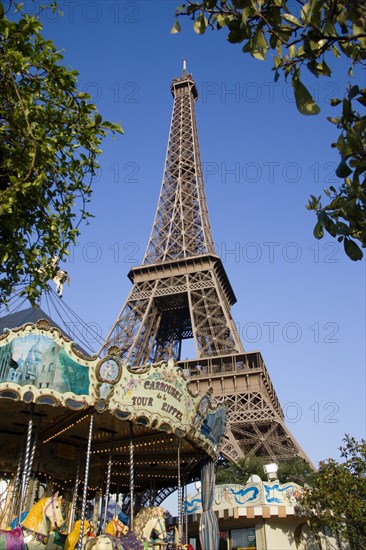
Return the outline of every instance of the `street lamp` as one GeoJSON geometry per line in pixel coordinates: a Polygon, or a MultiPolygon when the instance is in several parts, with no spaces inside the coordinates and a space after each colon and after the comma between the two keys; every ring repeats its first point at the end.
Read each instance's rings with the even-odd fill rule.
{"type": "Polygon", "coordinates": [[[278,469],[278,465],[274,463],[270,463],[270,464],[263,465],[263,469],[265,474],[267,475],[268,481],[274,481],[278,479],[277,474],[278,469]]]}

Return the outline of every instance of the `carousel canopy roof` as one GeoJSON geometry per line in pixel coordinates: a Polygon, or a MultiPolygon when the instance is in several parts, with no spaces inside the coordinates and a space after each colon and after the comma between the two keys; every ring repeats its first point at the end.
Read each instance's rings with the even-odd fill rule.
{"type": "Polygon", "coordinates": [[[0,320],[0,329],[2,333],[5,328],[12,328],[19,327],[26,323],[35,323],[40,320],[44,319],[49,321],[51,325],[61,330],[61,327],[44,311],[39,307],[28,307],[28,308],[3,316],[0,320]]]}
{"type": "MultiPolygon", "coordinates": [[[[85,355],[91,355],[96,352],[90,346],[88,340],[84,337],[91,329],[81,318],[77,316],[65,302],[62,302],[62,310],[60,306],[58,309],[48,307],[49,313],[47,314],[41,306],[32,306],[19,310],[14,311],[5,315],[1,311],[0,320],[0,334],[6,329],[18,328],[27,323],[31,323],[35,324],[41,320],[47,320],[52,327],[57,328],[69,339],[73,340],[77,348],[85,355]],[[59,323],[54,319],[58,317],[59,323]],[[81,329],[76,330],[80,325],[81,329]],[[83,334],[83,338],[79,337],[83,334]]],[[[50,301],[46,304],[50,307],[50,301]]],[[[95,337],[94,333],[89,336],[95,337]]],[[[59,298],[57,302],[61,302],[59,298]]]]}
{"type": "Polygon", "coordinates": [[[90,415],[94,415],[89,482],[90,489],[104,488],[108,459],[112,457],[112,487],[122,490],[129,485],[130,437],[134,440],[135,490],[155,490],[176,485],[178,444],[180,448],[181,471],[187,482],[197,477],[201,460],[204,456],[217,457],[225,429],[226,410],[222,407],[217,407],[213,404],[210,393],[200,396],[191,392],[181,370],[171,361],[155,365],[133,366],[120,363],[118,348],[111,348],[105,357],[86,356],[56,327],[52,326],[48,320],[40,320],[5,330],[0,339],[0,429],[7,441],[7,451],[0,459],[0,468],[3,474],[15,472],[17,461],[24,444],[30,414],[33,409],[33,433],[37,440],[33,471],[52,478],[61,485],[74,484],[77,464],[85,462],[90,415]]]}
{"type": "Polygon", "coordinates": [[[14,328],[19,327],[26,323],[35,323],[41,319],[45,319],[49,321],[50,325],[59,329],[78,346],[83,353],[87,355],[92,355],[104,343],[104,339],[97,328],[94,324],[85,322],[70,306],[65,300],[60,298],[52,288],[42,294],[39,304],[32,307],[28,301],[17,292],[11,298],[8,304],[0,304],[0,334],[7,328],[14,328]]]}

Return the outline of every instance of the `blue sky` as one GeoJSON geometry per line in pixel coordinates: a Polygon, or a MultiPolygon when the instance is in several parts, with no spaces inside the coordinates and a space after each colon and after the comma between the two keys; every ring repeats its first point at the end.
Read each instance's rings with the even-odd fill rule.
{"type": "Polygon", "coordinates": [[[323,111],[317,117],[305,117],[297,113],[290,84],[282,79],[274,84],[270,60],[263,63],[241,53],[241,47],[226,43],[224,31],[196,36],[188,19],[179,35],[170,35],[177,0],[101,0],[59,1],[64,10],[63,18],[48,12],[42,15],[45,33],[64,53],[65,64],[79,71],[80,89],[90,92],[103,118],[121,122],[126,134],[104,142],[100,173],[90,207],[95,218],[84,228],[77,247],[70,251],[70,261],[64,265],[71,277],[71,286],[64,289],[64,300],[85,322],[93,324],[104,336],[114,321],[131,287],[127,272],[142,261],[152,225],[163,171],[172,106],[170,87],[172,78],[180,75],[183,56],[195,79],[200,96],[196,110],[208,206],[214,239],[238,300],[232,311],[239,328],[245,349],[261,351],[283,408],[289,428],[314,463],[330,456],[339,457],[338,448],[345,432],[360,438],[365,435],[365,263],[348,261],[338,243],[327,237],[317,242],[312,235],[315,217],[304,208],[310,194],[321,195],[323,187],[336,183],[334,171],[338,163],[337,152],[329,146],[337,137],[336,128],[325,119],[336,112],[327,104],[330,98],[341,94],[347,78],[345,67],[335,59],[329,62],[338,68],[330,78],[317,80],[310,75],[304,78],[323,111]]]}

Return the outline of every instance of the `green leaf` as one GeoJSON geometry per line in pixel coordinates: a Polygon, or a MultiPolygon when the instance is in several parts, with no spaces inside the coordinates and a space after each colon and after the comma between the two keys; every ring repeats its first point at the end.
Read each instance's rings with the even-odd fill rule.
{"type": "Polygon", "coordinates": [[[269,40],[270,47],[273,49],[276,49],[277,45],[279,42],[277,35],[275,33],[271,33],[269,40]]]}
{"type": "Polygon", "coordinates": [[[335,57],[340,58],[341,56],[340,52],[339,51],[335,45],[332,46],[332,51],[335,57]]]}
{"type": "Polygon", "coordinates": [[[344,240],[344,249],[347,255],[351,260],[356,261],[361,260],[363,257],[363,252],[355,242],[349,238],[346,237],[344,240]]]}
{"type": "Polygon", "coordinates": [[[314,228],[314,229],[313,233],[315,238],[319,240],[320,239],[322,239],[324,235],[324,229],[322,224],[318,221],[314,228]]]}
{"type": "Polygon", "coordinates": [[[296,48],[295,44],[292,44],[289,48],[288,50],[289,54],[290,59],[291,58],[294,58],[296,54],[296,48]]]}
{"type": "Polygon", "coordinates": [[[357,100],[361,105],[366,106],[366,97],[361,97],[357,98],[357,100]]]}
{"type": "Polygon", "coordinates": [[[263,49],[267,49],[267,43],[264,34],[259,30],[258,30],[255,36],[254,41],[255,45],[258,46],[263,49]]]}
{"type": "Polygon", "coordinates": [[[248,17],[253,14],[254,9],[250,6],[243,9],[242,12],[241,16],[242,22],[246,24],[248,17]]]}
{"type": "Polygon", "coordinates": [[[206,17],[201,13],[197,18],[193,25],[194,29],[194,31],[198,34],[204,34],[206,30],[208,23],[208,21],[206,17]]]}
{"type": "Polygon", "coordinates": [[[323,60],[321,64],[320,63],[321,70],[320,72],[325,76],[331,76],[331,70],[324,60],[323,60]]]}
{"type": "Polygon", "coordinates": [[[352,171],[349,167],[344,159],[342,159],[338,166],[336,170],[336,175],[340,178],[345,178],[349,176],[352,172],[352,171]]]}
{"type": "Polygon", "coordinates": [[[259,30],[257,30],[253,38],[251,45],[251,49],[250,51],[253,56],[254,57],[262,61],[266,60],[265,59],[265,55],[268,49],[268,47],[264,34],[259,30]]]}
{"type": "Polygon", "coordinates": [[[354,98],[355,97],[360,93],[360,90],[358,86],[356,85],[350,89],[348,96],[350,100],[354,98]]]}
{"type": "Polygon", "coordinates": [[[314,115],[319,113],[320,109],[307,89],[302,83],[299,78],[295,76],[292,81],[293,86],[295,95],[296,105],[301,114],[306,115],[314,115]]]}
{"type": "MultiPolygon", "coordinates": [[[[245,33],[237,30],[233,30],[232,32],[231,30],[227,36],[227,40],[231,43],[241,43],[246,37],[245,33]]],[[[244,48],[243,51],[245,51],[244,48]]],[[[249,44],[248,47],[249,49],[249,44]]]]}
{"type": "Polygon", "coordinates": [[[265,58],[263,54],[260,50],[253,50],[252,52],[252,56],[259,60],[264,61],[265,61],[265,58]]]}
{"type": "Polygon", "coordinates": [[[318,68],[318,65],[315,60],[313,60],[307,63],[307,67],[314,76],[318,77],[320,72],[318,68]]]}
{"type": "Polygon", "coordinates": [[[172,28],[170,32],[170,34],[175,34],[180,32],[181,30],[181,26],[178,20],[176,20],[175,23],[172,28]]]}
{"type": "Polygon", "coordinates": [[[226,26],[230,21],[230,18],[226,15],[222,14],[218,14],[216,21],[217,21],[217,26],[218,28],[222,28],[226,26]]]}
{"type": "Polygon", "coordinates": [[[275,56],[273,59],[273,61],[275,69],[277,69],[279,66],[281,62],[281,60],[279,56],[275,56]]]}
{"type": "Polygon", "coordinates": [[[302,8],[301,11],[301,17],[303,21],[305,24],[308,23],[309,18],[309,14],[311,7],[309,3],[305,3],[302,8]]]}
{"type": "Polygon", "coordinates": [[[286,13],[281,16],[287,21],[293,24],[298,27],[303,27],[303,25],[294,15],[286,13]]]}
{"type": "Polygon", "coordinates": [[[334,26],[334,23],[328,20],[327,20],[324,25],[324,33],[329,36],[333,36],[336,34],[336,30],[334,26]]]}

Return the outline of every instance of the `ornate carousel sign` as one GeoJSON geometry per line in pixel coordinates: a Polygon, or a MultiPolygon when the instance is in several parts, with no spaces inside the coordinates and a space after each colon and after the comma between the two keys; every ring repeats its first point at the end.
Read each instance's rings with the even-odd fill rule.
{"type": "Polygon", "coordinates": [[[87,357],[68,339],[58,329],[51,327],[47,321],[40,321],[35,325],[30,323],[16,329],[6,331],[0,338],[0,397],[41,405],[64,406],[75,411],[93,407],[100,413],[108,412],[119,420],[128,420],[151,429],[170,433],[186,438],[213,457],[217,455],[225,430],[226,415],[224,407],[213,407],[210,391],[202,397],[191,392],[181,369],[172,361],[138,367],[122,364],[118,356],[119,350],[115,347],[110,349],[108,355],[101,359],[95,356],[87,357]]]}

